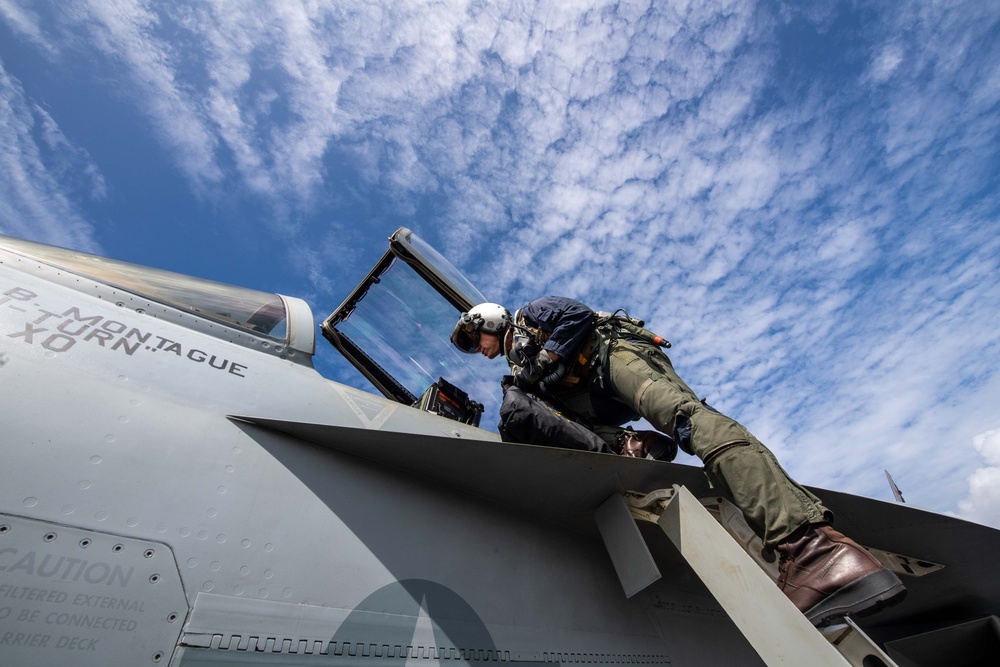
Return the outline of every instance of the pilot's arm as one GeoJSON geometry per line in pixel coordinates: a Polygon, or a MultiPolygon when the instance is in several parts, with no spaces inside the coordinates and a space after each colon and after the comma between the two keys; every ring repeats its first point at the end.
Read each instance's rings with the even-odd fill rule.
{"type": "Polygon", "coordinates": [[[565,297],[548,296],[534,300],[519,311],[528,325],[548,332],[550,336],[543,346],[544,349],[555,362],[564,357],[572,358],[590,337],[595,315],[594,311],[581,302],[565,297]]]}
{"type": "Polygon", "coordinates": [[[568,358],[570,365],[577,352],[589,338],[595,315],[590,308],[578,301],[564,297],[547,296],[533,301],[517,312],[527,327],[540,330],[550,335],[540,351],[523,366],[511,366],[516,385],[526,390],[541,382],[553,382],[566,373],[568,358]]]}

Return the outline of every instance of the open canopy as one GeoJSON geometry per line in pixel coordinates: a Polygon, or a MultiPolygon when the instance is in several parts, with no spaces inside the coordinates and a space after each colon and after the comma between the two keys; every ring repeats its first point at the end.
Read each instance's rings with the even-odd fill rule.
{"type": "Polygon", "coordinates": [[[322,328],[324,336],[386,397],[408,405],[416,405],[431,386],[443,379],[465,390],[473,401],[487,401],[499,393],[499,386],[482,359],[459,352],[450,342],[450,336],[460,313],[487,299],[451,263],[409,229],[400,228],[390,237],[389,249],[364,280],[324,322],[322,328]]]}

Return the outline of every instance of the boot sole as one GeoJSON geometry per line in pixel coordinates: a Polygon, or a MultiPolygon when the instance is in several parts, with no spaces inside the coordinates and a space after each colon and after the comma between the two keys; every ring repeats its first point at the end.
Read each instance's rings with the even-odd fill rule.
{"type": "Polygon", "coordinates": [[[833,621],[846,615],[865,616],[902,601],[906,594],[906,588],[895,574],[887,569],[883,568],[864,577],[846,586],[805,612],[807,619],[818,627],[826,626],[833,621]]]}

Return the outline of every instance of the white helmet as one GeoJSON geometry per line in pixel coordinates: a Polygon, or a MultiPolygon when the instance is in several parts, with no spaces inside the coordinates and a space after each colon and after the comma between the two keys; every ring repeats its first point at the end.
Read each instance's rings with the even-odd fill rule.
{"type": "Polygon", "coordinates": [[[467,312],[462,314],[451,336],[451,341],[460,351],[471,354],[475,353],[478,346],[481,332],[502,336],[511,322],[510,312],[504,307],[494,303],[483,303],[473,307],[467,312]]]}

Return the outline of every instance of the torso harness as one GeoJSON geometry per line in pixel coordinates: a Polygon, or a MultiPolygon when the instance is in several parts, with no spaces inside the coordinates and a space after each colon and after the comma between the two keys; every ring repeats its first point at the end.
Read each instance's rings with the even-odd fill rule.
{"type": "MultiPolygon", "coordinates": [[[[632,317],[622,308],[612,313],[596,311],[589,342],[583,345],[571,364],[562,359],[556,369],[540,383],[544,389],[556,388],[573,389],[591,377],[597,389],[603,390],[607,388],[608,361],[611,347],[614,341],[623,338],[643,341],[664,348],[670,348],[670,343],[656,334],[644,328],[644,321],[632,317]]],[[[522,365],[535,356],[549,338],[551,333],[529,325],[519,308],[512,319],[515,329],[511,352],[506,355],[511,364],[522,365]]]]}

